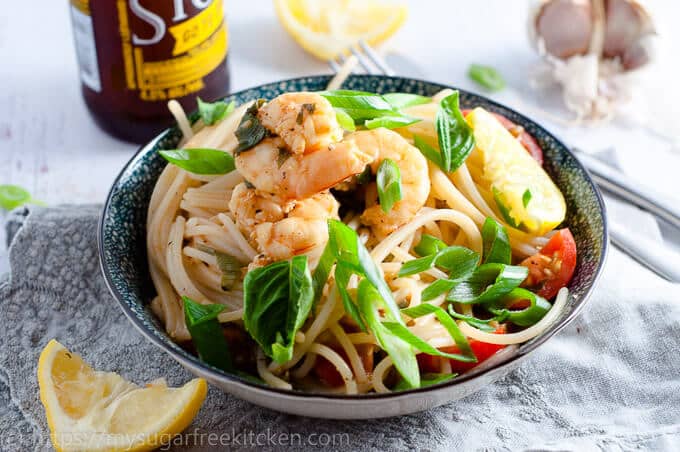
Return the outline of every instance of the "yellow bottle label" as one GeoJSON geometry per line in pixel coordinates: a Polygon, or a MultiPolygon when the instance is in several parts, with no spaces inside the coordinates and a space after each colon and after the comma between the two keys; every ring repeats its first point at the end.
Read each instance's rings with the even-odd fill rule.
{"type": "Polygon", "coordinates": [[[200,90],[205,86],[203,78],[211,73],[223,62],[228,50],[228,35],[224,17],[222,0],[192,0],[194,7],[202,10],[190,18],[187,13],[181,0],[174,0],[175,9],[164,16],[140,4],[140,0],[117,0],[117,7],[125,75],[125,84],[128,89],[137,91],[141,100],[148,101],[161,101],[185,96],[200,90]],[[134,27],[141,22],[145,22],[144,27],[134,27]],[[149,51],[153,45],[153,52],[149,51]]]}

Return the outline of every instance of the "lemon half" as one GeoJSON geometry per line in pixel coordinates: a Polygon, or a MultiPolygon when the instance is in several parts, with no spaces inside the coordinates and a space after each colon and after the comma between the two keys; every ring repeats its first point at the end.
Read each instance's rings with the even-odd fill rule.
{"type": "Polygon", "coordinates": [[[283,26],[300,45],[311,54],[323,60],[332,59],[346,51],[348,47],[363,39],[371,45],[376,46],[392,36],[403,24],[407,17],[407,7],[401,2],[389,0],[274,0],[275,7],[279,20],[283,26]]]}
{"type": "Polygon", "coordinates": [[[57,451],[142,451],[151,450],[167,443],[189,425],[198,412],[207,394],[207,385],[204,379],[195,379],[180,388],[169,388],[162,382],[153,383],[142,388],[114,373],[94,370],[77,355],[68,350],[56,340],[51,340],[41,353],[38,366],[38,378],[41,400],[44,405],[53,445],[57,451]]]}

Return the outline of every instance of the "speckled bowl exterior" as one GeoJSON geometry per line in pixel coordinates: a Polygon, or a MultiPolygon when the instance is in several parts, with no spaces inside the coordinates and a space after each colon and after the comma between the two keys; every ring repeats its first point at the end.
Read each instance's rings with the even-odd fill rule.
{"type": "MultiPolygon", "coordinates": [[[[149,304],[155,293],[148,273],[145,239],[147,208],[154,185],[166,163],[156,150],[175,148],[181,135],[176,128],[166,130],[145,146],[130,160],[114,183],[103,210],[99,231],[99,248],[102,272],[111,292],[133,325],[146,337],[196,375],[201,376],[229,393],[257,404],[288,413],[318,417],[350,419],[386,417],[420,411],[461,398],[479,389],[512,370],[533,351],[567,325],[581,311],[595,286],[604,265],[608,243],[605,210],[600,193],[586,171],[564,144],[536,123],[521,114],[481,96],[460,90],[462,107],[469,108],[479,106],[504,115],[530,132],[543,149],[546,169],[566,197],[567,215],[564,225],[570,228],[576,240],[579,253],[576,271],[570,286],[569,303],[562,316],[545,333],[513,350],[508,350],[502,358],[487,364],[481,369],[436,386],[389,394],[370,394],[353,396],[310,393],[275,389],[247,381],[203,363],[172,341],[150,309],[149,304]]],[[[397,77],[353,75],[344,83],[343,88],[381,93],[404,92],[430,96],[443,89],[451,87],[425,81],[397,77]]],[[[236,93],[226,98],[240,103],[260,98],[270,99],[284,92],[324,90],[330,76],[311,76],[272,83],[236,93]]]]}

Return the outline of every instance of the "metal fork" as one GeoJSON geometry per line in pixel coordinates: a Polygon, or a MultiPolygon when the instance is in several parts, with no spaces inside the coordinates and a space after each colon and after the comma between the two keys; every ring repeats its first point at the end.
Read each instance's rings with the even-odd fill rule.
{"type": "MultiPolygon", "coordinates": [[[[582,152],[577,151],[573,152],[586,169],[588,169],[599,188],[607,192],[615,195],[665,221],[680,230],[680,208],[655,195],[652,189],[643,187],[612,167],[582,152]]],[[[672,282],[680,282],[680,255],[663,244],[637,234],[630,233],[625,227],[608,219],[609,232],[612,243],[628,255],[660,276],[672,282]]],[[[361,39],[356,45],[350,46],[349,50],[351,54],[347,58],[343,55],[328,62],[334,73],[351,73],[359,64],[367,74],[381,74],[391,76],[395,74],[379,53],[361,39]]]]}

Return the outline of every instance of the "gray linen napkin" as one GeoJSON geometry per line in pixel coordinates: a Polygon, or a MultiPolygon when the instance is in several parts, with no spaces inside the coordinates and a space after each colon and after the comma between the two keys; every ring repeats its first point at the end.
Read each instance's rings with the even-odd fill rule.
{"type": "MultiPolygon", "coordinates": [[[[291,416],[254,406],[212,388],[200,414],[187,431],[200,435],[183,437],[185,442],[208,441],[208,433],[227,434],[231,449],[249,448],[260,445],[269,450],[288,444],[281,433],[300,434],[300,442],[291,444],[295,450],[316,449],[323,440],[327,450],[589,450],[674,449],[680,439],[680,355],[677,351],[680,337],[680,286],[666,283],[613,249],[602,281],[584,313],[575,322],[533,354],[519,369],[492,385],[460,401],[414,415],[371,421],[330,421],[291,416]]],[[[44,413],[39,398],[35,372],[40,350],[51,339],[55,337],[99,369],[115,371],[140,384],[163,376],[173,385],[182,384],[192,376],[162,352],[150,345],[128,322],[108,292],[99,273],[96,246],[97,206],[65,206],[48,209],[31,207],[31,214],[15,214],[9,221],[11,279],[0,284],[0,396],[0,450],[44,450],[50,448],[44,413]]],[[[189,450],[216,450],[199,444],[189,450]]]]}

